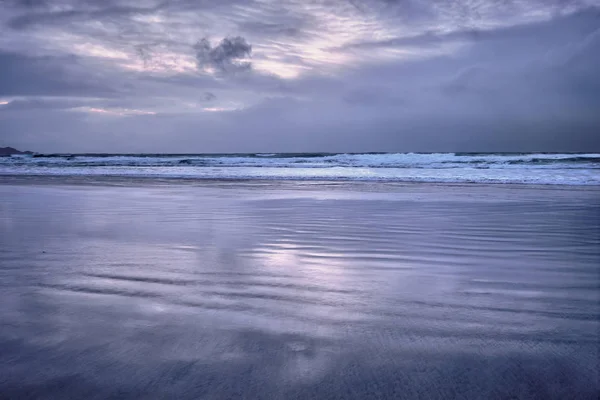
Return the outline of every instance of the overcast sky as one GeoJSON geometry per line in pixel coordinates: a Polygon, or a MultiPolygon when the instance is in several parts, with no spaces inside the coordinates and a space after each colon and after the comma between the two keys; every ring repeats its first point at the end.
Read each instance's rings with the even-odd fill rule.
{"type": "Polygon", "coordinates": [[[600,151],[600,0],[163,0],[0,0],[0,145],[42,152],[161,152],[448,151],[600,151]]]}

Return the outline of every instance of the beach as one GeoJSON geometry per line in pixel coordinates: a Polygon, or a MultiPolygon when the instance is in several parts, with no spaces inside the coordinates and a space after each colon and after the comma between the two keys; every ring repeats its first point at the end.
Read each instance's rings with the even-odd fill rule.
{"type": "Polygon", "coordinates": [[[15,399],[175,399],[596,399],[599,392],[600,286],[600,186],[305,181],[136,179],[124,177],[36,177],[4,176],[0,180],[0,398],[15,399]]]}

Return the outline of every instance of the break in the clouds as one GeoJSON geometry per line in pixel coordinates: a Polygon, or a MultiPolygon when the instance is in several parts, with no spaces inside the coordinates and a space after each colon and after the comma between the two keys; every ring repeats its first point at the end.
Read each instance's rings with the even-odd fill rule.
{"type": "Polygon", "coordinates": [[[243,152],[266,151],[600,151],[600,0],[520,0],[496,1],[472,0],[342,0],[338,1],[266,0],[162,0],[0,0],[0,144],[43,152],[243,152]]]}

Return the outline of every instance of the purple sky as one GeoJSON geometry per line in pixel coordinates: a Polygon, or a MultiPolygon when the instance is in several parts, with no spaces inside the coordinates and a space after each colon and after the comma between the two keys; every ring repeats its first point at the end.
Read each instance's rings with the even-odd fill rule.
{"type": "Polygon", "coordinates": [[[83,0],[0,0],[0,145],[42,152],[187,152],[426,151],[600,151],[600,0],[431,0],[280,0],[177,0],[167,1],[83,0]]]}

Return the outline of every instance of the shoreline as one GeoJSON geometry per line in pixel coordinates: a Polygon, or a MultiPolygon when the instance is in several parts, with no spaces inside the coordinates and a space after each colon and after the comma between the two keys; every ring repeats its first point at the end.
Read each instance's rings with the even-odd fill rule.
{"type": "Polygon", "coordinates": [[[329,186],[342,186],[346,187],[357,186],[417,187],[421,186],[434,187],[476,187],[511,188],[583,190],[587,189],[600,191],[600,184],[550,184],[506,182],[452,182],[382,180],[368,179],[361,180],[355,179],[332,179],[326,180],[317,178],[313,179],[245,178],[213,178],[179,177],[141,176],[108,175],[54,175],[0,174],[0,185],[34,185],[47,184],[93,186],[120,186],[124,183],[129,183],[135,186],[210,186],[226,184],[231,184],[289,186],[301,185],[318,187],[329,186]]]}

